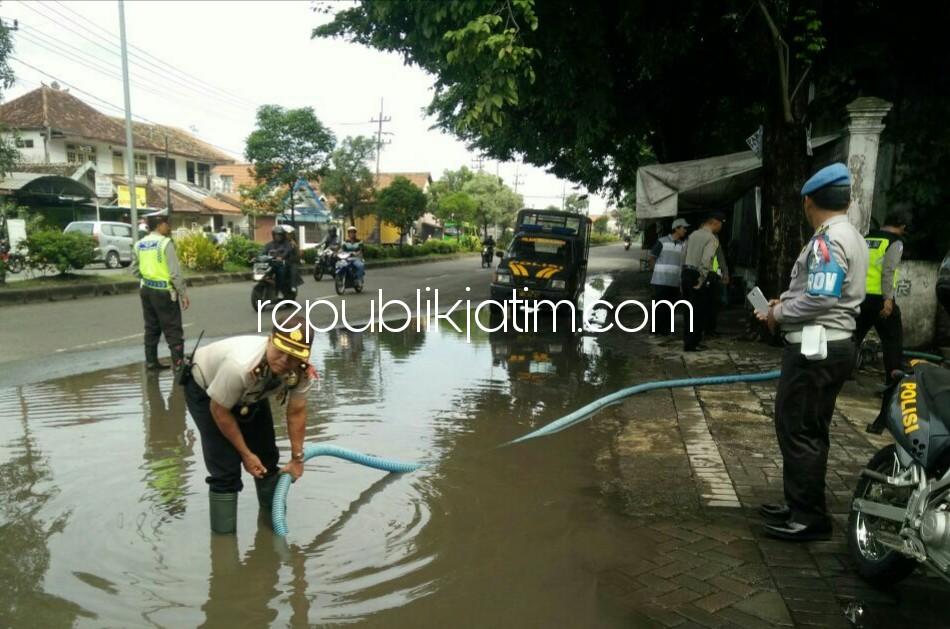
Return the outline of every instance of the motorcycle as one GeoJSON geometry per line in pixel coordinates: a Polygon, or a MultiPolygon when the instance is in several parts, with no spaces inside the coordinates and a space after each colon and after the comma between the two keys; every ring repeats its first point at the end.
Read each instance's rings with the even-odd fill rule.
{"type": "Polygon", "coordinates": [[[494,248],[489,245],[483,245],[481,253],[481,264],[482,268],[491,267],[493,263],[494,252],[494,248]]]}
{"type": "Polygon", "coordinates": [[[879,416],[867,428],[868,432],[880,434],[886,426],[896,442],[881,449],[861,472],[854,494],[848,525],[848,544],[858,572],[864,579],[877,586],[891,585],[910,575],[919,563],[950,582],[950,436],[950,371],[924,361],[914,361],[912,372],[900,375],[886,391],[879,416]]]}
{"type": "Polygon", "coordinates": [[[316,256],[313,274],[315,281],[320,281],[324,274],[331,275],[334,273],[336,258],[336,250],[330,247],[324,247],[316,256]]]}
{"type": "Polygon", "coordinates": [[[624,238],[624,250],[627,251],[631,248],[632,242],[632,240],[629,235],[624,238]]]}
{"type": "Polygon", "coordinates": [[[12,274],[18,274],[25,268],[25,262],[23,256],[17,253],[6,250],[4,247],[0,256],[0,263],[5,267],[6,271],[12,274]]]}
{"type": "Polygon", "coordinates": [[[336,262],[334,272],[335,290],[338,295],[342,295],[346,288],[353,288],[357,294],[363,291],[363,279],[356,280],[356,259],[351,252],[341,252],[336,253],[336,262]]]}
{"type": "MultiPolygon", "coordinates": [[[[270,307],[274,306],[278,296],[277,277],[278,269],[285,263],[265,253],[254,258],[252,267],[255,284],[251,294],[252,306],[256,312],[261,301],[270,301],[270,307]]],[[[283,291],[284,299],[292,299],[296,297],[297,291],[294,286],[283,291]]]]}

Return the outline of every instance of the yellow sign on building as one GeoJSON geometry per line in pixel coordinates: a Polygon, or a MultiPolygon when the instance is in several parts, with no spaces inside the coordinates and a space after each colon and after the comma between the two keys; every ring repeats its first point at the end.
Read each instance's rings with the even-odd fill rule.
{"type": "MultiPolygon", "coordinates": [[[[129,208],[131,204],[130,194],[128,185],[117,185],[117,206],[129,208]]],[[[147,205],[147,192],[144,186],[136,186],[135,190],[136,202],[136,208],[145,208],[147,205]]]]}

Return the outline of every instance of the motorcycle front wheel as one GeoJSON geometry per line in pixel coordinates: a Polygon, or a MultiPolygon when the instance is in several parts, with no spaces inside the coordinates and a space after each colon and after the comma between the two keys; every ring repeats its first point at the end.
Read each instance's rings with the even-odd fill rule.
{"type": "Polygon", "coordinates": [[[17,274],[21,272],[24,267],[24,263],[22,258],[18,256],[11,255],[7,262],[7,271],[13,274],[17,274]]]}
{"type": "Polygon", "coordinates": [[[323,274],[323,270],[322,266],[318,260],[314,267],[313,276],[315,281],[321,281],[323,274]]]}
{"type": "Polygon", "coordinates": [[[361,293],[363,290],[364,285],[363,280],[354,280],[353,287],[356,293],[361,293]]]}
{"type": "Polygon", "coordinates": [[[257,283],[252,289],[252,297],[251,295],[252,307],[256,313],[259,307],[259,302],[264,301],[270,301],[271,308],[277,296],[277,290],[273,285],[264,283],[257,283]]]}
{"type": "MultiPolygon", "coordinates": [[[[916,560],[881,544],[876,538],[882,533],[895,536],[900,532],[901,524],[857,511],[852,505],[848,525],[848,544],[857,572],[867,581],[876,586],[886,586],[896,583],[910,575],[917,565],[916,560]]],[[[860,476],[852,498],[870,500],[906,509],[912,488],[897,488],[860,476]]],[[[892,477],[901,471],[896,458],[896,447],[892,444],[879,451],[865,467],[870,470],[892,477]]]]}
{"type": "Polygon", "coordinates": [[[335,292],[339,295],[343,295],[345,290],[345,275],[341,273],[335,276],[335,292]]]}

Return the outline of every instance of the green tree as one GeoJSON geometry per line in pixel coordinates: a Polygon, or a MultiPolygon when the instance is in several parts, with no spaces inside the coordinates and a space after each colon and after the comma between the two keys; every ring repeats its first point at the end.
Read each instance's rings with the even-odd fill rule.
{"type": "Polygon", "coordinates": [[[573,213],[586,214],[588,213],[589,203],[588,195],[579,195],[573,192],[564,199],[564,211],[573,213]]]}
{"type": "Polygon", "coordinates": [[[420,188],[404,177],[398,176],[393,179],[391,184],[378,193],[376,211],[380,220],[396,226],[399,230],[401,244],[415,222],[423,215],[426,209],[427,199],[425,194],[420,188]]]}
{"type": "Polygon", "coordinates": [[[475,217],[475,212],[477,208],[477,204],[474,198],[467,192],[460,190],[439,196],[437,201],[428,207],[437,218],[443,221],[452,221],[457,225],[473,221],[475,217]]]}
{"type": "Polygon", "coordinates": [[[802,242],[802,219],[797,191],[808,172],[805,131],[824,114],[838,115],[842,105],[859,95],[872,94],[897,103],[887,123],[890,137],[902,145],[901,160],[907,165],[892,196],[941,211],[950,201],[950,181],[937,175],[950,160],[950,132],[933,113],[945,109],[950,91],[950,47],[943,45],[942,21],[918,19],[933,12],[920,0],[908,3],[769,0],[669,3],[634,0],[625,3],[537,2],[530,0],[444,1],[434,11],[429,3],[364,0],[314,31],[314,36],[342,36],[377,49],[396,52],[436,77],[434,95],[429,107],[438,127],[452,133],[493,159],[510,159],[515,155],[596,192],[607,188],[616,198],[635,188],[636,169],[654,157],[664,163],[744,150],[744,139],[762,124],[764,135],[761,278],[767,291],[778,291],[802,242]]]}
{"type": "Polygon", "coordinates": [[[354,224],[356,217],[371,214],[374,198],[374,176],[367,164],[375,156],[376,146],[373,140],[364,136],[346,137],[330,156],[330,168],[321,181],[320,190],[331,197],[330,206],[335,215],[348,217],[350,226],[354,224]]]}
{"type": "Polygon", "coordinates": [[[605,214],[598,217],[593,223],[593,229],[595,233],[602,234],[606,234],[608,230],[609,217],[605,214]]]}
{"type": "MultiPolygon", "coordinates": [[[[0,19],[0,89],[10,89],[15,83],[15,76],[8,60],[14,49],[13,40],[10,35],[10,28],[0,19]]],[[[6,174],[12,172],[14,164],[20,160],[20,154],[16,147],[17,136],[15,133],[9,136],[0,136],[0,179],[6,174]]],[[[8,128],[0,120],[0,132],[9,132],[8,128]]]]}
{"type": "Polygon", "coordinates": [[[611,212],[616,222],[618,230],[621,235],[631,234],[636,231],[635,199],[630,195],[626,195],[620,202],[617,208],[611,212]]]}
{"type": "Polygon", "coordinates": [[[522,205],[523,199],[504,184],[499,177],[481,171],[474,174],[473,178],[463,185],[463,190],[471,196],[475,202],[473,220],[481,227],[483,239],[487,234],[489,227],[503,221],[513,218],[522,205]]]}
{"type": "Polygon", "coordinates": [[[258,213],[276,213],[283,198],[299,177],[309,180],[320,177],[326,172],[329,156],[335,145],[335,138],[331,131],[323,125],[310,107],[288,110],[276,105],[263,105],[257,109],[256,123],[257,127],[246,139],[245,158],[253,164],[253,171],[256,182],[255,186],[245,186],[242,195],[248,205],[258,213]]]}

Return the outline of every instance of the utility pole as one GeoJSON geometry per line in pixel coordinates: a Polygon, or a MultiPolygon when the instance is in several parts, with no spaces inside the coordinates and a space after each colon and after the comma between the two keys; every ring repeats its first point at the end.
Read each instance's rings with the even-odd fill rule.
{"type": "Polygon", "coordinates": [[[480,172],[483,171],[485,157],[483,155],[479,155],[472,159],[472,167],[480,172]]]}
{"type": "Polygon", "coordinates": [[[136,205],[134,158],[133,154],[134,150],[132,128],[127,48],[123,0],[118,1],[123,84],[125,113],[126,139],[126,163],[129,174],[130,212],[133,238],[133,242],[138,241],[138,217],[136,205]]]}
{"type": "Polygon", "coordinates": [[[391,143],[391,140],[383,140],[382,135],[392,135],[392,133],[383,131],[383,124],[391,121],[391,117],[384,115],[383,102],[383,98],[381,98],[379,117],[378,119],[372,118],[370,122],[378,124],[376,135],[376,180],[378,185],[380,170],[380,155],[383,146],[391,143]]]}
{"type": "MultiPolygon", "coordinates": [[[[166,210],[170,224],[171,224],[172,208],[170,193],[170,179],[166,178],[166,210]]],[[[168,148],[168,135],[164,136],[166,170],[170,162],[168,148]]]]}
{"type": "MultiPolygon", "coordinates": [[[[383,99],[381,96],[379,118],[373,119],[370,121],[378,124],[376,136],[376,172],[374,182],[377,188],[380,182],[380,159],[381,151],[383,146],[390,143],[392,141],[382,139],[382,135],[392,135],[392,132],[383,132],[383,124],[391,121],[391,117],[384,115],[383,99]]],[[[371,241],[377,243],[381,242],[381,221],[377,218],[371,241]]]]}
{"type": "Polygon", "coordinates": [[[563,211],[565,210],[566,188],[566,182],[565,182],[562,189],[561,202],[561,210],[563,211]]]}
{"type": "Polygon", "coordinates": [[[523,184],[523,179],[520,173],[520,161],[516,167],[516,171],[514,179],[514,192],[517,193],[519,186],[523,184]]]}

